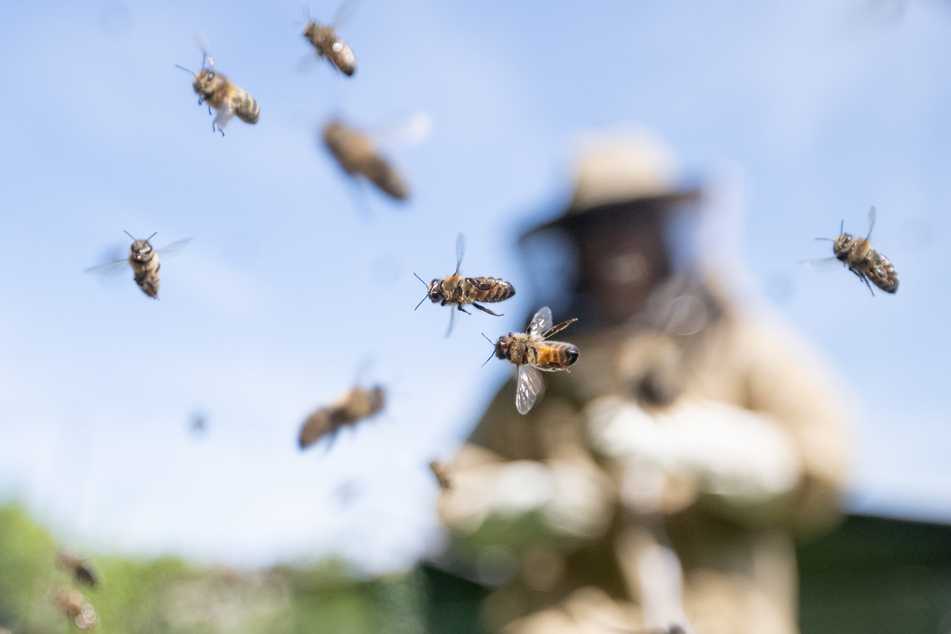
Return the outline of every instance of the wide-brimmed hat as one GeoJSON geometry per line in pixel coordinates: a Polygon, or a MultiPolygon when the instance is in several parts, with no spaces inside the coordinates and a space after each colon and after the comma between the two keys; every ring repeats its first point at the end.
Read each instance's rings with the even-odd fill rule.
{"type": "Polygon", "coordinates": [[[574,188],[570,203],[563,213],[554,220],[531,229],[523,237],[551,227],[568,226],[577,221],[598,218],[605,214],[628,213],[639,208],[646,209],[646,205],[628,205],[636,201],[671,203],[697,198],[702,188],[697,184],[682,183],[678,162],[674,153],[661,138],[646,129],[629,127],[589,134],[582,138],[575,153],[578,157],[572,169],[574,188]]]}

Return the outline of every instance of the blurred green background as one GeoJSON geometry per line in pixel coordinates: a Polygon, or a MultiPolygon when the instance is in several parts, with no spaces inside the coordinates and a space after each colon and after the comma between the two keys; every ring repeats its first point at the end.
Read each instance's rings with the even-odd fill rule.
{"type": "MultiPolygon", "coordinates": [[[[339,560],[328,559],[305,566],[278,566],[262,571],[240,571],[219,567],[200,568],[176,558],[141,559],[97,557],[88,562],[103,579],[98,587],[80,589],[97,612],[100,633],[298,633],[476,634],[480,632],[479,611],[488,589],[426,563],[403,573],[371,578],[360,577],[339,560]]],[[[832,534],[799,547],[802,633],[930,633],[951,631],[951,526],[853,514],[832,534]]],[[[55,567],[56,543],[52,535],[16,506],[0,507],[0,625],[17,634],[77,631],[48,599],[53,588],[73,585],[69,574],[55,567]]]]}

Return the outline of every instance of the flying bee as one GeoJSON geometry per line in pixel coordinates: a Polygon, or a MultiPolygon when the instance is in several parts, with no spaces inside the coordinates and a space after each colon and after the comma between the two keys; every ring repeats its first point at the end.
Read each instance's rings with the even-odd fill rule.
{"type": "Polygon", "coordinates": [[[160,280],[159,272],[160,268],[159,254],[170,255],[184,247],[192,239],[186,238],[175,242],[159,250],[154,250],[149,241],[155,236],[155,232],[145,240],[137,239],[128,232],[124,231],[133,241],[128,258],[99,265],[85,269],[86,273],[106,274],[118,271],[127,263],[133,268],[135,281],[143,292],[150,297],[157,299],[160,280]]]}
{"type": "MultiPolygon", "coordinates": [[[[416,309],[428,298],[434,303],[454,305],[457,310],[469,314],[463,307],[468,304],[493,316],[501,316],[476,302],[494,303],[503,301],[515,295],[515,289],[508,281],[494,277],[464,277],[459,274],[465,247],[464,235],[460,233],[457,238],[456,249],[457,264],[454,274],[441,279],[436,277],[427,285],[418,275],[414,274],[427,288],[427,295],[419,302],[416,309]]],[[[450,322],[446,337],[452,332],[455,310],[451,310],[450,322]]]]}
{"type": "Polygon", "coordinates": [[[260,110],[257,101],[245,90],[232,83],[227,77],[215,71],[213,58],[208,55],[204,46],[201,46],[203,54],[202,68],[199,73],[195,73],[181,66],[175,66],[194,74],[193,89],[199,96],[198,104],[207,103],[210,116],[212,107],[216,110],[216,115],[213,121],[213,131],[218,130],[224,136],[223,128],[233,116],[237,115],[240,119],[250,124],[256,124],[259,118],[260,110]],[[208,68],[204,68],[207,61],[208,68]]]}
{"type": "Polygon", "coordinates": [[[395,167],[385,158],[378,153],[374,143],[369,135],[358,131],[337,120],[332,120],[323,129],[322,134],[323,142],[344,170],[351,176],[362,175],[386,194],[397,200],[405,200],[409,195],[407,183],[395,167]]]}
{"type": "Polygon", "coordinates": [[[321,438],[327,435],[333,436],[343,425],[354,425],[363,419],[371,417],[380,411],[385,404],[386,396],[385,390],[380,386],[375,386],[369,389],[358,387],[353,388],[338,403],[328,406],[322,407],[309,416],[302,426],[299,437],[299,447],[303,449],[313,444],[321,438]]]}
{"type": "Polygon", "coordinates": [[[49,596],[52,604],[56,607],[81,630],[87,631],[96,629],[98,625],[96,612],[93,607],[79,591],[62,587],[58,587],[51,592],[49,596]]]}
{"type": "Polygon", "coordinates": [[[894,266],[884,255],[873,249],[869,239],[876,220],[876,209],[873,205],[869,211],[868,220],[869,229],[866,239],[860,239],[844,232],[844,220],[840,226],[840,235],[834,240],[825,237],[817,239],[833,241],[833,257],[808,262],[821,263],[825,261],[840,261],[847,266],[849,270],[866,283],[870,291],[874,295],[871,283],[888,293],[896,293],[899,283],[899,278],[894,266]]]}
{"type": "Polygon", "coordinates": [[[337,36],[335,28],[341,23],[345,10],[352,6],[353,2],[346,2],[341,8],[332,24],[324,26],[308,18],[303,35],[316,50],[318,56],[326,58],[336,69],[349,77],[353,75],[356,69],[356,59],[350,46],[337,36]]]}
{"type": "Polygon", "coordinates": [[[56,565],[61,569],[71,574],[78,583],[92,587],[96,587],[99,582],[98,575],[86,564],[86,560],[75,556],[64,551],[60,550],[56,556],[56,565]]]}
{"type": "MultiPolygon", "coordinates": [[[[518,367],[517,374],[516,405],[519,412],[524,415],[529,412],[544,387],[539,370],[548,371],[568,371],[568,367],[576,362],[580,354],[579,349],[572,344],[546,340],[578,319],[571,319],[554,326],[550,307],[544,306],[536,312],[525,333],[513,333],[497,338],[493,355],[500,359],[508,360],[518,367]]],[[[491,355],[486,361],[491,360],[491,355]]]]}

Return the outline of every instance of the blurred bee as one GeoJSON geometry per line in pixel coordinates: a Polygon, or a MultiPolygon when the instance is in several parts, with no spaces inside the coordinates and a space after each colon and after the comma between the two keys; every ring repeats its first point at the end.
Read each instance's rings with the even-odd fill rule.
{"type": "Polygon", "coordinates": [[[516,405],[519,412],[524,415],[531,409],[537,398],[543,391],[543,382],[538,370],[549,371],[568,371],[568,367],[576,362],[580,353],[577,347],[569,343],[546,341],[549,337],[562,330],[578,319],[571,319],[552,327],[552,314],[550,308],[546,306],[536,312],[525,333],[512,333],[501,337],[494,343],[495,349],[493,355],[500,359],[507,360],[518,366],[517,376],[516,405]]]}
{"type": "Polygon", "coordinates": [[[73,576],[77,583],[95,588],[99,582],[98,576],[85,562],[86,560],[80,558],[61,550],[56,554],[56,566],[69,573],[73,576]]]}
{"type": "Polygon", "coordinates": [[[203,59],[202,69],[199,73],[195,73],[181,66],[176,66],[194,75],[193,87],[195,92],[199,95],[199,106],[205,101],[208,105],[210,114],[213,107],[216,111],[216,115],[213,121],[213,131],[218,130],[224,136],[223,128],[233,116],[237,115],[240,119],[250,124],[257,123],[260,113],[259,105],[253,97],[245,90],[235,85],[225,76],[215,71],[213,59],[207,53],[202,45],[203,59]],[[206,61],[208,65],[207,70],[205,66],[206,61]]]}
{"type": "Polygon", "coordinates": [[[857,277],[866,283],[870,291],[874,295],[871,283],[888,293],[896,293],[899,283],[899,278],[894,266],[884,255],[873,249],[869,241],[876,217],[876,209],[873,205],[869,211],[868,220],[869,229],[866,239],[860,239],[844,232],[844,220],[840,228],[840,235],[834,240],[827,238],[817,238],[821,240],[832,240],[834,256],[819,261],[838,260],[845,264],[857,277]]]}
{"type": "MultiPolygon", "coordinates": [[[[459,275],[461,263],[464,254],[465,242],[463,234],[458,234],[456,245],[457,266],[453,275],[441,279],[435,278],[427,285],[418,275],[414,274],[427,288],[427,295],[419,302],[416,309],[428,298],[434,303],[455,305],[457,310],[469,314],[462,306],[468,304],[493,316],[502,316],[475,302],[495,303],[503,301],[515,295],[515,289],[508,281],[494,277],[464,277],[459,275]]],[[[452,332],[455,310],[452,310],[446,337],[452,332]]]]}
{"type": "Polygon", "coordinates": [[[375,386],[369,389],[355,387],[334,405],[323,407],[314,412],[304,423],[301,429],[299,437],[299,447],[303,449],[313,444],[323,437],[329,435],[333,436],[343,425],[353,425],[366,418],[373,416],[383,408],[386,398],[385,389],[379,386],[375,386]]]}
{"type": "Polygon", "coordinates": [[[324,127],[322,132],[323,142],[344,170],[351,176],[362,175],[388,195],[397,200],[405,200],[409,195],[407,183],[393,165],[385,158],[378,153],[370,136],[347,126],[338,120],[333,120],[324,127]]]}
{"type": "Polygon", "coordinates": [[[159,272],[160,266],[158,254],[170,255],[184,247],[191,239],[187,238],[175,242],[162,249],[154,250],[149,241],[154,237],[155,233],[144,240],[137,239],[128,232],[124,231],[133,241],[128,259],[118,260],[88,268],[84,272],[98,274],[107,274],[119,270],[127,263],[133,268],[135,281],[143,292],[153,298],[157,299],[160,280],[159,272]]]}
{"type": "Polygon", "coordinates": [[[53,590],[50,595],[50,602],[61,611],[81,630],[87,631],[96,629],[98,625],[98,619],[93,607],[78,590],[60,587],[53,590]]]}
{"type": "Polygon", "coordinates": [[[448,465],[439,462],[434,460],[429,463],[429,467],[434,475],[441,490],[448,491],[451,487],[451,483],[449,469],[448,465]]]}
{"type": "Polygon", "coordinates": [[[318,55],[327,59],[335,68],[349,77],[353,75],[356,69],[356,60],[351,47],[337,36],[335,27],[341,23],[344,10],[352,6],[352,2],[347,2],[341,8],[332,24],[325,26],[308,19],[304,31],[304,36],[316,50],[318,55]]]}

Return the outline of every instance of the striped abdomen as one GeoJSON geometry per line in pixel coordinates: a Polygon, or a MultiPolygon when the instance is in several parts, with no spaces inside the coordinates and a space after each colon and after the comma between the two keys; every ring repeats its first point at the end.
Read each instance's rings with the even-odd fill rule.
{"type": "Polygon", "coordinates": [[[534,349],[535,362],[532,364],[540,369],[549,371],[564,370],[576,362],[580,354],[578,348],[572,344],[552,341],[535,344],[534,349]]]}
{"type": "Polygon", "coordinates": [[[157,298],[160,281],[159,271],[160,265],[158,257],[154,250],[151,250],[146,253],[140,254],[134,254],[129,257],[129,262],[133,269],[135,281],[142,291],[149,296],[153,298],[157,298]]]}
{"type": "Polygon", "coordinates": [[[231,98],[235,113],[240,119],[250,124],[254,124],[258,121],[260,113],[259,105],[253,97],[245,90],[239,87],[234,86],[231,98]]]}
{"type": "Polygon", "coordinates": [[[471,302],[479,301],[480,302],[491,303],[500,302],[512,297],[515,293],[514,287],[508,282],[500,278],[490,277],[466,277],[463,283],[465,286],[464,296],[471,302]]]}
{"type": "Polygon", "coordinates": [[[894,266],[885,256],[874,250],[870,250],[868,254],[867,265],[864,272],[871,281],[873,283],[882,290],[889,293],[896,293],[899,284],[899,280],[897,272],[894,266]]]}

